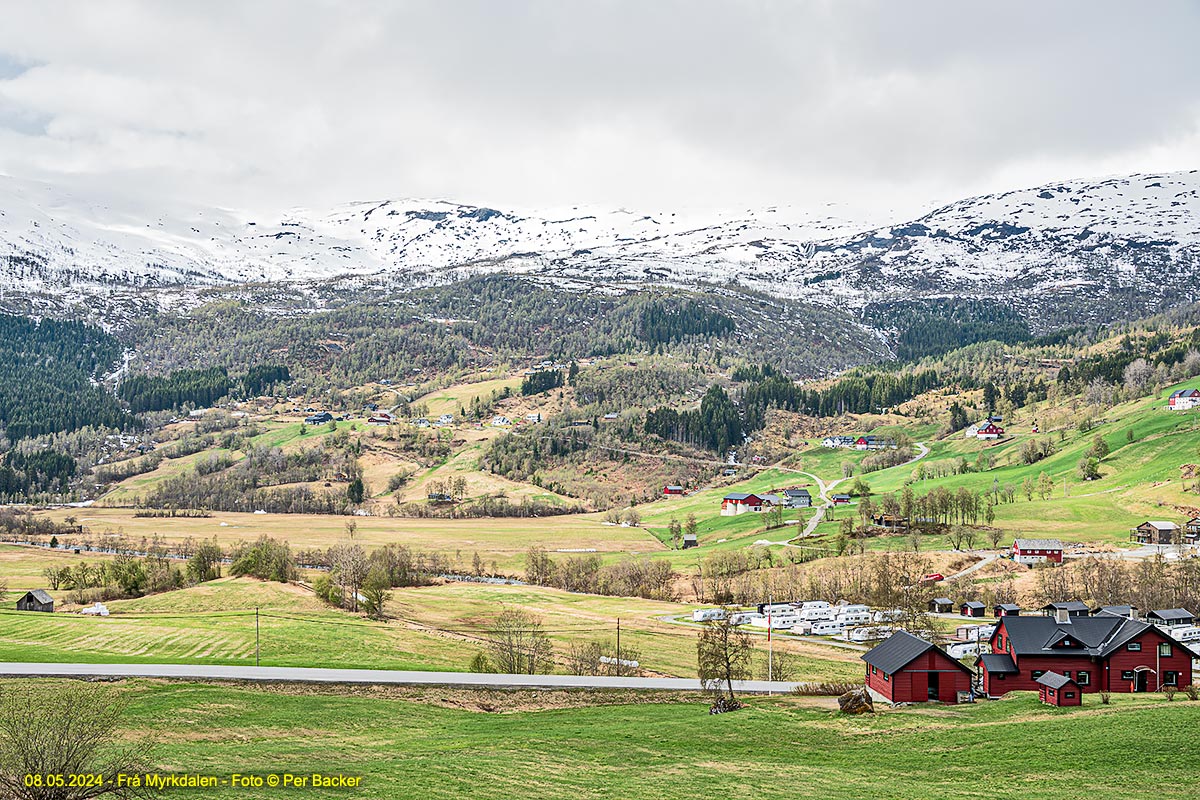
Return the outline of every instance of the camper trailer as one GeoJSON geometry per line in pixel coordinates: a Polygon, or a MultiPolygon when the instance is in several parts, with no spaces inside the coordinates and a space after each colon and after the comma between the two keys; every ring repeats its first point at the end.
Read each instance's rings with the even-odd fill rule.
{"type": "Polygon", "coordinates": [[[832,636],[840,633],[846,627],[842,622],[835,620],[823,620],[813,622],[811,633],[816,636],[832,636]]]}

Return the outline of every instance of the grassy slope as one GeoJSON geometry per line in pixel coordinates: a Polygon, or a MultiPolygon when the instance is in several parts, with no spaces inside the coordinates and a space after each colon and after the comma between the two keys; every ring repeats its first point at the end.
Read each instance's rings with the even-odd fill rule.
{"type": "MultiPolygon", "coordinates": [[[[1196,704],[1119,696],[1109,708],[1092,702],[1081,709],[1053,709],[1039,705],[1031,695],[959,708],[902,710],[851,719],[791,698],[752,698],[749,710],[711,717],[701,703],[663,702],[489,713],[470,710],[471,700],[450,692],[424,697],[426,704],[391,697],[175,683],[125,682],[135,734],[151,734],[159,744],[154,756],[160,768],[212,774],[320,771],[363,775],[362,789],[336,792],[289,791],[297,797],[462,798],[484,797],[605,798],[721,797],[738,798],[995,798],[999,800],[1054,800],[1085,797],[1193,798],[1197,760],[1186,747],[1195,718],[1196,704]]],[[[246,791],[225,788],[205,796],[244,797],[246,791]]]]}
{"type": "MultiPolygon", "coordinates": [[[[484,645],[490,623],[505,605],[519,607],[539,617],[561,655],[574,643],[614,640],[617,620],[621,620],[622,646],[638,648],[644,668],[656,674],[690,677],[695,675],[695,628],[662,622],[660,616],[685,614],[693,607],[639,599],[571,594],[546,588],[452,584],[395,591],[389,611],[397,620],[381,624],[326,607],[298,587],[249,580],[226,578],[181,591],[107,604],[113,616],[97,619],[65,613],[43,614],[0,611],[0,660],[245,664],[254,662],[255,608],[260,608],[261,664],[275,666],[339,666],[360,668],[462,670],[484,645]]],[[[787,642],[778,647],[792,651],[804,681],[854,680],[860,672],[859,653],[820,644],[787,642]]]]}

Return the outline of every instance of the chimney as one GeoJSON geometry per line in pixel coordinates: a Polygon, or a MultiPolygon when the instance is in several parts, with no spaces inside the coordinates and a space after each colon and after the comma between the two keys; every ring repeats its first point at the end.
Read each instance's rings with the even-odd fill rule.
{"type": "Polygon", "coordinates": [[[1055,621],[1059,624],[1070,624],[1071,622],[1069,610],[1064,608],[1055,608],[1055,621]]]}

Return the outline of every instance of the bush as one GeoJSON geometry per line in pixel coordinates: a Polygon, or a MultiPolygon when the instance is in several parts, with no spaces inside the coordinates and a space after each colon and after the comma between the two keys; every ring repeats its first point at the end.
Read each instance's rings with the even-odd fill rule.
{"type": "Polygon", "coordinates": [[[1100,699],[1102,704],[1106,705],[1110,704],[1111,696],[1111,692],[1106,691],[1099,692],[1100,699]]]}
{"type": "Polygon", "coordinates": [[[1196,700],[1200,699],[1200,687],[1195,684],[1192,684],[1183,688],[1188,700],[1196,700]]]}
{"type": "Polygon", "coordinates": [[[1173,700],[1178,689],[1174,686],[1169,685],[1162,687],[1162,692],[1165,696],[1168,702],[1173,701],[1173,700]]]}

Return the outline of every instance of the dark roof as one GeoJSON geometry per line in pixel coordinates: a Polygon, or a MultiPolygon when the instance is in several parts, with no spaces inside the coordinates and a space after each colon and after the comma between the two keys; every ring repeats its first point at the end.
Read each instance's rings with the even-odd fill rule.
{"type": "Polygon", "coordinates": [[[899,631],[866,653],[861,656],[862,660],[888,674],[893,674],[917,658],[932,649],[939,653],[952,663],[969,672],[967,668],[931,643],[903,631],[899,631]]]}
{"type": "Polygon", "coordinates": [[[1163,620],[1186,620],[1190,621],[1194,619],[1194,615],[1186,609],[1182,608],[1173,608],[1171,609],[1159,609],[1148,612],[1147,617],[1163,620]]]}
{"type": "Polygon", "coordinates": [[[1076,684],[1073,680],[1064,675],[1051,671],[1044,673],[1034,681],[1038,683],[1054,689],[1060,689],[1069,684],[1076,684]]]}
{"type": "Polygon", "coordinates": [[[967,601],[961,604],[963,607],[978,608],[986,608],[985,604],[979,601],[967,601]]]}
{"type": "Polygon", "coordinates": [[[27,592],[27,595],[32,597],[35,601],[42,604],[53,603],[53,598],[44,590],[38,589],[27,592]]]}
{"type": "Polygon", "coordinates": [[[1017,604],[1013,603],[1003,603],[995,605],[995,608],[1000,609],[1006,611],[1019,611],[1021,607],[1017,604]]]}
{"type": "Polygon", "coordinates": [[[837,493],[839,494],[833,494],[832,497],[840,499],[841,498],[849,499],[851,495],[847,494],[837,493]]]}
{"type": "Polygon", "coordinates": [[[943,597],[935,597],[932,602],[941,605],[953,605],[953,601],[949,598],[943,597]]]}
{"type": "MultiPolygon", "coordinates": [[[[1067,622],[1058,623],[1053,617],[1039,616],[1025,616],[1003,617],[1000,623],[1006,629],[1011,650],[1018,656],[1055,654],[1106,657],[1154,627],[1146,623],[1119,616],[1102,614],[1097,616],[1074,616],[1067,622]],[[1070,640],[1070,645],[1056,646],[1065,640],[1070,640]]],[[[1187,648],[1164,632],[1158,632],[1181,647],[1187,648]]]]}
{"type": "Polygon", "coordinates": [[[744,500],[753,496],[757,498],[757,496],[750,493],[738,492],[733,492],[725,495],[723,499],[726,500],[744,500]]]}
{"type": "Polygon", "coordinates": [[[1122,617],[1129,617],[1137,607],[1130,605],[1107,605],[1092,610],[1092,615],[1098,615],[1105,614],[1122,617]]]}
{"type": "Polygon", "coordinates": [[[783,494],[784,494],[790,497],[799,496],[806,496],[811,497],[810,492],[806,489],[802,488],[796,489],[789,488],[784,490],[783,494]]]}
{"type": "Polygon", "coordinates": [[[1041,611],[1047,611],[1066,610],[1069,612],[1078,612],[1089,613],[1090,610],[1088,606],[1082,602],[1077,600],[1070,601],[1062,601],[1050,603],[1042,607],[1041,611]]]}
{"type": "Polygon", "coordinates": [[[978,659],[983,662],[985,668],[988,673],[999,674],[1014,674],[1018,672],[1016,665],[1012,657],[1007,654],[983,654],[978,659]]]}

